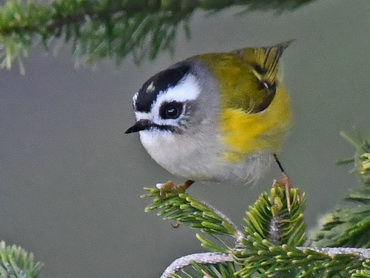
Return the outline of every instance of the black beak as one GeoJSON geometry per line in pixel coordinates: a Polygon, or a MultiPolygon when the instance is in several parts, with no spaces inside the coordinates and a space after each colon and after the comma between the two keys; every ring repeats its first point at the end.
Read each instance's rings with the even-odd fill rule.
{"type": "Polygon", "coordinates": [[[146,119],[142,119],[142,120],[137,121],[134,125],[126,130],[125,133],[126,134],[137,132],[148,129],[152,126],[152,122],[146,119]]]}

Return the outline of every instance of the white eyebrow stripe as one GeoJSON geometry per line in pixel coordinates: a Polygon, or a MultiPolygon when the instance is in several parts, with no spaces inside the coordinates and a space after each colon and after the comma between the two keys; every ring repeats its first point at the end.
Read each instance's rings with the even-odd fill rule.
{"type": "MultiPolygon", "coordinates": [[[[179,126],[179,119],[162,119],[159,115],[160,108],[163,103],[170,102],[174,101],[183,103],[194,100],[197,98],[201,91],[195,76],[191,74],[187,74],[177,85],[159,93],[156,100],[152,105],[150,113],[137,111],[136,110],[135,115],[137,120],[146,119],[151,121],[156,124],[161,125],[179,126]]],[[[178,117],[181,118],[182,116],[178,117]]]]}
{"type": "Polygon", "coordinates": [[[188,74],[184,76],[184,77],[176,86],[168,88],[166,92],[161,92],[157,97],[156,103],[162,103],[165,101],[169,102],[172,101],[184,102],[196,99],[200,93],[200,89],[197,80],[195,76],[191,74],[188,74]]]}
{"type": "Polygon", "coordinates": [[[185,103],[186,102],[191,101],[196,99],[200,93],[200,88],[197,81],[195,76],[191,74],[187,74],[176,86],[170,88],[166,91],[159,93],[156,100],[152,106],[151,111],[154,116],[159,115],[159,111],[162,104],[168,102],[173,102],[173,101],[185,103]]]}

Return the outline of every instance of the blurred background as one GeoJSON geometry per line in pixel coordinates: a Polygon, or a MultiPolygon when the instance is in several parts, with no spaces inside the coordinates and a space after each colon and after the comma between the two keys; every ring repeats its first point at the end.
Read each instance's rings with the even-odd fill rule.
{"type": "MultiPolygon", "coordinates": [[[[233,8],[216,13],[196,12],[190,21],[191,39],[187,39],[181,31],[177,37],[175,54],[162,53],[154,62],[144,62],[138,67],[130,57],[119,66],[106,60],[87,67],[76,67],[69,45],[61,45],[56,56],[36,48],[25,61],[26,74],[22,76],[17,67],[9,71],[0,70],[0,239],[10,244],[17,244],[34,253],[37,260],[44,262],[43,277],[159,277],[167,265],[180,256],[203,251],[191,230],[183,226],[175,229],[152,213],[144,213],[144,208],[152,200],[140,198],[144,187],[169,180],[180,181],[161,168],[152,160],[139,143],[137,135],[125,135],[124,132],[134,121],[131,103],[132,96],[150,76],[178,61],[199,53],[218,51],[228,51],[247,46],[268,46],[286,40],[297,39],[284,53],[283,66],[285,83],[290,92],[295,116],[295,124],[285,144],[280,157],[294,184],[307,194],[308,203],[305,218],[310,229],[314,227],[320,215],[334,208],[349,189],[358,186],[358,181],[350,173],[351,167],[334,165],[337,160],[352,156],[354,148],[339,135],[340,130],[352,135],[354,126],[365,135],[369,135],[370,97],[370,10],[368,1],[320,0],[306,5],[294,11],[280,13],[259,11],[240,13],[241,9],[233,8]]],[[[273,167],[267,176],[253,188],[236,184],[193,184],[189,193],[219,209],[241,226],[245,211],[256,199],[261,192],[269,189],[273,179],[281,177],[277,167],[273,167]]]]}

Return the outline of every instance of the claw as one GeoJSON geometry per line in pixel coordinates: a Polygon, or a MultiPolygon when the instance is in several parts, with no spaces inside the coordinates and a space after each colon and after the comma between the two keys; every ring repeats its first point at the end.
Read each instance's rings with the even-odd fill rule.
{"type": "Polygon", "coordinates": [[[282,180],[282,182],[277,182],[279,181],[275,180],[274,179],[273,186],[277,186],[284,187],[285,189],[287,204],[287,208],[290,213],[291,211],[291,202],[290,193],[291,185],[291,181],[289,177],[286,173],[283,172],[282,175],[283,175],[282,180]]]}

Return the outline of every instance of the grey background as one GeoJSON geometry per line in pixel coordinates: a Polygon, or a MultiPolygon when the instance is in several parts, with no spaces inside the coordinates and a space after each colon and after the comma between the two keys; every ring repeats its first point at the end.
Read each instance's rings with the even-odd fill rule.
{"type": "MultiPolygon", "coordinates": [[[[192,40],[186,40],[182,34],[178,38],[174,57],[164,53],[153,63],[145,62],[138,68],[129,57],[119,68],[107,61],[97,63],[94,67],[76,68],[68,46],[62,46],[56,57],[36,48],[25,61],[26,75],[21,76],[18,69],[0,71],[0,238],[10,244],[17,244],[35,253],[36,259],[44,261],[43,277],[158,277],[167,265],[179,256],[201,251],[193,231],[183,227],[176,229],[152,214],[143,213],[150,200],[138,198],[145,191],[141,188],[171,179],[181,182],[154,163],[142,148],[136,135],[127,136],[123,134],[133,121],[131,102],[132,95],[148,77],[175,62],[199,53],[231,50],[246,46],[267,45],[294,38],[298,40],[284,54],[284,72],[286,84],[290,91],[295,115],[295,125],[284,147],[281,158],[295,185],[307,193],[308,203],[306,218],[310,227],[314,226],[318,217],[326,211],[335,207],[339,200],[351,187],[359,185],[354,176],[349,174],[350,167],[336,166],[334,161],[351,156],[353,148],[338,135],[341,130],[351,133],[354,125],[366,135],[370,133],[369,123],[370,87],[370,13],[368,1],[327,0],[314,2],[296,11],[278,15],[272,12],[252,12],[235,16],[239,9],[230,9],[213,15],[197,12],[191,20],[192,40]]],[[[210,203],[224,212],[239,224],[246,209],[257,197],[262,190],[268,190],[274,177],[280,177],[275,166],[256,188],[228,184],[194,185],[189,192],[195,196],[210,203]]]]}

